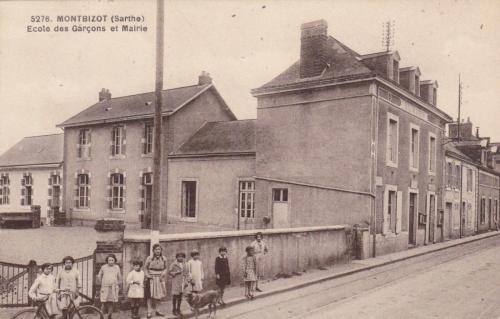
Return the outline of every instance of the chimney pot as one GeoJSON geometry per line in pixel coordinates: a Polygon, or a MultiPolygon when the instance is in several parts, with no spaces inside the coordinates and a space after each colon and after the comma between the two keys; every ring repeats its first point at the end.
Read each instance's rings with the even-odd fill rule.
{"type": "Polygon", "coordinates": [[[98,97],[99,102],[106,100],[112,99],[111,98],[111,94],[109,90],[110,89],[101,88],[103,89],[99,92],[98,97]]]}
{"type": "Polygon", "coordinates": [[[198,85],[205,85],[210,84],[212,83],[212,79],[209,73],[204,71],[203,70],[199,76],[198,81],[198,85]]]}

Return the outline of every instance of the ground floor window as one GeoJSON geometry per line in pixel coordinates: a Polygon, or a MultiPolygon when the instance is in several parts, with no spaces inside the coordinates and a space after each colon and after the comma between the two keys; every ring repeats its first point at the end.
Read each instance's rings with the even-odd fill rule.
{"type": "Polygon", "coordinates": [[[120,173],[115,173],[110,175],[111,193],[111,202],[110,200],[111,205],[110,209],[123,209],[124,207],[124,175],[120,173]]]}
{"type": "Polygon", "coordinates": [[[33,195],[33,179],[30,173],[26,174],[25,174],[21,180],[21,187],[22,185],[21,192],[21,206],[31,206],[33,203],[32,199],[33,195]]]}
{"type": "Polygon", "coordinates": [[[240,216],[243,218],[254,218],[255,206],[255,181],[239,181],[239,206],[240,216]]]}
{"type": "Polygon", "coordinates": [[[182,204],[181,211],[182,217],[189,218],[196,218],[197,200],[197,181],[182,181],[182,204]]]}
{"type": "Polygon", "coordinates": [[[483,198],[481,199],[480,208],[480,223],[483,224],[485,223],[486,219],[486,200],[487,199],[483,198]]]}
{"type": "Polygon", "coordinates": [[[397,192],[395,191],[389,190],[388,193],[388,203],[387,210],[389,225],[389,231],[396,232],[397,209],[397,192]]]}
{"type": "Polygon", "coordinates": [[[79,174],[78,173],[77,178],[76,201],[75,199],[76,208],[89,208],[90,206],[90,179],[88,174],[79,174]]]}
{"type": "Polygon", "coordinates": [[[9,185],[10,183],[8,174],[6,174],[0,176],[0,205],[7,205],[10,203],[9,198],[10,190],[9,185]]]}

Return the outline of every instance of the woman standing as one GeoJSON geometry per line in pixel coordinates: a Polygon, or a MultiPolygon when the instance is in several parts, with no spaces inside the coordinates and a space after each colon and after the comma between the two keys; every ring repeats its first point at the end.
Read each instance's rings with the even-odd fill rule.
{"type": "Polygon", "coordinates": [[[147,296],[147,302],[148,310],[147,317],[151,318],[154,310],[156,316],[164,316],[157,308],[162,299],[166,297],[166,290],[165,279],[167,270],[167,260],[162,254],[162,247],[158,244],[153,244],[153,254],[146,259],[144,266],[144,271],[149,288],[145,286],[145,292],[147,296]]]}
{"type": "Polygon", "coordinates": [[[257,263],[257,279],[255,283],[255,290],[262,293],[262,290],[258,288],[258,284],[259,278],[261,281],[264,276],[264,272],[265,256],[268,252],[268,247],[263,239],[263,235],[260,231],[255,235],[255,239],[250,246],[254,248],[254,255],[256,259],[257,263]]]}

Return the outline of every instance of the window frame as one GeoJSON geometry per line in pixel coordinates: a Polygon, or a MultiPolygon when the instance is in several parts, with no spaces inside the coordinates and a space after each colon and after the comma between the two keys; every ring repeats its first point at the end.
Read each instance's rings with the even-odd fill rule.
{"type": "Polygon", "coordinates": [[[144,127],[143,136],[144,140],[142,150],[142,155],[150,155],[153,153],[154,143],[154,124],[150,122],[148,122],[144,124],[144,127]]]}
{"type": "Polygon", "coordinates": [[[193,222],[197,221],[198,216],[199,212],[199,180],[194,178],[182,178],[180,185],[180,216],[181,220],[186,221],[193,222]],[[185,196],[186,192],[184,184],[189,183],[195,183],[195,188],[194,197],[195,195],[194,203],[195,207],[194,208],[194,216],[188,216],[185,213],[186,206],[185,205],[185,196]]]}
{"type": "Polygon", "coordinates": [[[387,124],[386,145],[386,165],[391,167],[398,168],[399,152],[399,117],[393,113],[387,112],[387,121],[386,126],[387,124]],[[395,142],[395,151],[394,153],[395,157],[395,161],[392,160],[392,153],[393,149],[392,145],[391,122],[396,122],[395,133],[396,133],[395,142]]]}
{"type": "Polygon", "coordinates": [[[437,138],[435,133],[429,132],[428,135],[428,168],[427,166],[429,175],[436,175],[437,165],[437,138]],[[434,156],[432,156],[432,145],[434,145],[434,156]],[[434,143],[431,142],[434,141],[434,143]]]}
{"type": "Polygon", "coordinates": [[[410,170],[414,172],[418,172],[420,167],[419,163],[420,157],[420,127],[412,123],[410,123],[410,128],[409,133],[410,131],[409,156],[409,166],[410,170]],[[414,153],[413,147],[414,149],[413,133],[415,130],[417,133],[417,137],[415,151],[414,153]]]}
{"type": "Polygon", "coordinates": [[[124,156],[125,154],[124,150],[125,138],[124,139],[125,126],[121,124],[119,125],[114,125],[112,128],[111,150],[111,156],[113,157],[117,157],[124,156]]]}
{"type": "Polygon", "coordinates": [[[0,206],[6,206],[10,205],[10,196],[9,198],[10,192],[10,182],[9,175],[7,174],[3,174],[1,175],[0,176],[0,206]]]}
{"type": "Polygon", "coordinates": [[[255,195],[256,191],[255,186],[255,180],[251,179],[238,179],[238,210],[239,218],[249,220],[253,220],[255,217],[255,195]],[[242,189],[242,185],[251,186],[250,188],[242,189]],[[250,208],[248,208],[248,199],[250,196],[250,208]]]}
{"type": "Polygon", "coordinates": [[[125,178],[124,173],[118,172],[110,174],[110,196],[111,194],[110,201],[110,209],[113,211],[120,211],[124,210],[125,206],[125,178]],[[119,177],[118,181],[115,180],[115,177],[119,177]],[[114,203],[116,198],[116,204],[114,203]]]}
{"type": "Polygon", "coordinates": [[[81,173],[77,174],[77,196],[78,204],[75,208],[84,210],[85,209],[90,209],[90,178],[89,173],[81,173]],[[82,176],[86,176],[86,180],[82,181],[82,176]],[[83,199],[83,203],[82,205],[82,201],[83,199]],[[81,182],[86,182],[84,183],[81,182]]]}
{"type": "Polygon", "coordinates": [[[90,159],[91,157],[91,152],[90,154],[91,146],[91,130],[88,128],[82,128],[78,130],[78,152],[77,157],[80,159],[90,159]]]}

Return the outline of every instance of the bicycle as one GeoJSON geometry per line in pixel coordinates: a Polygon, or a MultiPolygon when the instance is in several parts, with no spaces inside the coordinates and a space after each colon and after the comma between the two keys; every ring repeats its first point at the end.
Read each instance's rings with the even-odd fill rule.
{"type": "MultiPolygon", "coordinates": [[[[91,305],[76,306],[73,300],[74,299],[69,297],[70,303],[67,309],[66,315],[63,319],[104,319],[104,316],[101,310],[91,305]]],[[[22,310],[16,313],[11,319],[51,319],[45,306],[45,302],[48,298],[47,295],[47,299],[39,301],[35,301],[36,306],[38,307],[22,310]]],[[[58,290],[58,294],[66,295],[70,296],[71,292],[66,290],[62,291],[58,290]]],[[[80,293],[78,293],[80,296],[85,297],[80,293]]]]}

